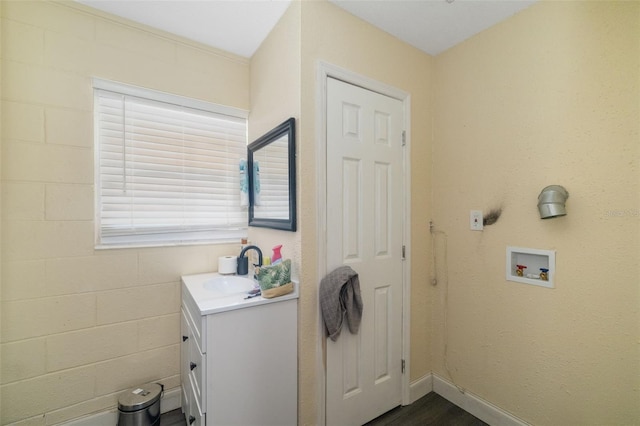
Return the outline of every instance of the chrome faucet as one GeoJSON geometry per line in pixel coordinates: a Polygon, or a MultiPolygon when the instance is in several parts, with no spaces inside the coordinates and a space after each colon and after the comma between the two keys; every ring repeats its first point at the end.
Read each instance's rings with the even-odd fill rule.
{"type": "Polygon", "coordinates": [[[248,274],[248,258],[244,256],[248,250],[253,249],[258,253],[258,264],[253,266],[262,266],[263,260],[263,256],[261,251],[259,247],[252,245],[250,245],[243,248],[239,255],[237,259],[237,275],[244,275],[248,274]]]}

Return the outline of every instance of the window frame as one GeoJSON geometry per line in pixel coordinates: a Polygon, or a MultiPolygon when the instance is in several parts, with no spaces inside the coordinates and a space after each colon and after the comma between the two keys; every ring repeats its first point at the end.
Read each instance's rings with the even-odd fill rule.
{"type": "MultiPolygon", "coordinates": [[[[214,231],[215,235],[207,238],[193,238],[204,233],[196,227],[180,232],[170,231],[153,234],[140,234],[132,233],[120,236],[110,236],[106,237],[102,235],[102,189],[101,184],[102,180],[100,162],[101,158],[100,123],[98,103],[99,99],[98,91],[106,91],[122,95],[135,97],[154,102],[159,102],[231,117],[245,121],[244,135],[244,151],[246,157],[246,147],[248,143],[248,111],[241,109],[217,104],[205,101],[122,83],[96,78],[92,78],[92,88],[94,100],[93,122],[94,128],[94,206],[95,212],[94,216],[95,234],[94,245],[96,249],[105,249],[196,245],[234,243],[247,236],[248,228],[248,218],[242,227],[235,229],[222,229],[214,231]]],[[[238,203],[240,198],[240,191],[238,187],[238,203]]],[[[242,211],[247,208],[241,205],[242,211]]]]}

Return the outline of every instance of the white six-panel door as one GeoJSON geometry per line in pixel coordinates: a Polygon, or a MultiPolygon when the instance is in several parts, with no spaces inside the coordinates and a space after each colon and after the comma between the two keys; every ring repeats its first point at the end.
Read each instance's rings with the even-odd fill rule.
{"type": "Polygon", "coordinates": [[[360,425],[399,405],[401,401],[402,311],[403,271],[402,258],[404,203],[403,186],[403,149],[402,145],[403,105],[400,101],[329,77],[327,84],[327,267],[328,272],[342,265],[349,265],[359,274],[364,310],[360,331],[357,335],[352,335],[345,324],[336,343],[327,338],[326,420],[329,426],[360,425]]]}

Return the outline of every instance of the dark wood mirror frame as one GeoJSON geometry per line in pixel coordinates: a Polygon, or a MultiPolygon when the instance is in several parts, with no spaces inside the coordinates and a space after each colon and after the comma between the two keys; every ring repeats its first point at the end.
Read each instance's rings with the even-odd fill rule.
{"type": "Polygon", "coordinates": [[[247,152],[249,179],[249,215],[248,226],[269,228],[290,231],[296,231],[297,222],[296,219],[296,186],[295,145],[295,118],[289,118],[289,119],[248,145],[247,152]],[[274,142],[279,140],[284,137],[286,138],[288,153],[287,157],[288,169],[288,218],[279,218],[261,217],[259,211],[256,207],[254,187],[255,187],[254,164],[254,156],[262,149],[274,142]]]}

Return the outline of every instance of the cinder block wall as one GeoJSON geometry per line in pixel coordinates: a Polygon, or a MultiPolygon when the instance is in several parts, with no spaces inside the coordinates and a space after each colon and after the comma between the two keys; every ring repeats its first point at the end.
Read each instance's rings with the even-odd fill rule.
{"type": "Polygon", "coordinates": [[[2,240],[0,424],[8,424],[24,420],[29,424],[52,424],[115,407],[120,390],[158,379],[169,389],[179,386],[180,275],[215,270],[217,256],[236,253],[239,246],[228,245],[94,251],[94,158],[92,77],[100,77],[249,110],[249,65],[247,60],[95,12],[73,3],[2,1],[2,240]]]}

